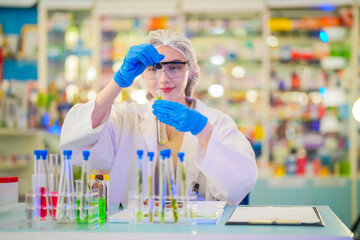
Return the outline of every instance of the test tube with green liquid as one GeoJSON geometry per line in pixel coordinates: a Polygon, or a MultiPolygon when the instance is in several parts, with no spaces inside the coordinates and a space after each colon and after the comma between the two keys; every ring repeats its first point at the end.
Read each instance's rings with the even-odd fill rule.
{"type": "Polygon", "coordinates": [[[160,160],[161,158],[159,165],[159,205],[160,209],[159,210],[160,214],[159,215],[160,221],[162,224],[165,220],[165,204],[166,186],[165,179],[166,175],[165,171],[166,155],[166,150],[161,150],[160,153],[160,160]]]}
{"type": "Polygon", "coordinates": [[[142,160],[143,150],[137,150],[138,162],[137,181],[137,193],[138,197],[137,202],[137,220],[140,221],[142,220],[142,214],[143,216],[142,209],[142,171],[142,160]]]}
{"type": "Polygon", "coordinates": [[[177,203],[175,197],[175,179],[174,168],[171,156],[171,149],[167,149],[166,151],[167,159],[166,163],[168,172],[167,177],[168,184],[169,188],[169,193],[170,197],[171,205],[173,212],[174,222],[178,222],[178,216],[177,203]]]}
{"type": "Polygon", "coordinates": [[[185,215],[185,218],[188,218],[188,206],[187,189],[186,176],[184,162],[184,156],[185,156],[184,152],[179,152],[178,155],[178,166],[180,167],[181,181],[181,197],[183,201],[184,204],[183,207],[185,215]]]}
{"type": "Polygon", "coordinates": [[[88,161],[90,153],[90,152],[86,150],[84,151],[83,152],[83,159],[81,173],[81,180],[82,180],[80,208],[80,220],[82,221],[85,219],[86,215],[86,199],[88,196],[88,191],[89,193],[87,181],[89,174],[88,161]]]}
{"type": "Polygon", "coordinates": [[[153,222],[153,200],[152,196],[153,192],[153,187],[154,187],[152,174],[153,170],[153,162],[154,152],[148,152],[149,161],[148,162],[148,208],[149,222],[153,222]]]}
{"type": "MultiPolygon", "coordinates": [[[[159,63],[155,63],[153,66],[154,71],[156,68],[157,78],[157,83],[156,94],[157,100],[161,100],[163,97],[163,92],[160,87],[160,81],[162,70],[162,65],[159,63]]],[[[164,144],[165,142],[165,124],[160,121],[157,118],[157,123],[158,141],[160,144],[164,144]]]]}

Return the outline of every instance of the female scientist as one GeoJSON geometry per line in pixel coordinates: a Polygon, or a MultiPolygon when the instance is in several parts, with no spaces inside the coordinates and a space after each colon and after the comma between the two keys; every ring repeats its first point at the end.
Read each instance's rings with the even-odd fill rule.
{"type": "MultiPolygon", "coordinates": [[[[158,169],[158,157],[160,149],[171,148],[173,153],[185,152],[187,164],[187,178],[190,185],[196,187],[199,195],[206,200],[224,200],[231,204],[239,204],[255,184],[257,177],[257,169],[254,152],[248,140],[239,132],[235,123],[230,117],[217,110],[208,107],[199,100],[191,97],[199,77],[199,69],[194,50],[190,41],[183,34],[169,30],[159,30],[150,32],[145,44],[131,47],[124,59],[121,68],[115,73],[113,78],[98,95],[96,99],[83,104],[78,104],[73,107],[66,116],[61,134],[61,149],[73,149],[73,160],[76,165],[81,165],[81,152],[86,149],[90,150],[90,161],[92,169],[110,170],[110,203],[128,202],[128,193],[136,189],[137,150],[153,151],[155,155],[156,169],[158,169]],[[151,101],[143,105],[124,102],[118,105],[111,105],[123,88],[131,86],[135,78],[140,75],[145,81],[151,101]],[[163,68],[160,81],[160,86],[163,91],[163,100],[156,100],[156,71],[152,69],[153,64],[160,62],[163,68]],[[159,144],[157,138],[156,116],[161,122],[166,123],[166,144],[159,144]]],[[[147,161],[143,161],[143,167],[147,170],[147,161]]],[[[144,179],[147,179],[147,171],[143,171],[144,179]]],[[[146,184],[143,180],[143,189],[147,191],[146,184]]],[[[176,158],[173,154],[174,164],[176,168],[176,158]]],[[[179,180],[180,174],[175,175],[179,180]]]]}

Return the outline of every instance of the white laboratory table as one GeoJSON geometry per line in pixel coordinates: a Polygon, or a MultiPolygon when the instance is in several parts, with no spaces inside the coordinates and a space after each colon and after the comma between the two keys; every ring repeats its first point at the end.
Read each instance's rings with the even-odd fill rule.
{"type": "Polygon", "coordinates": [[[60,224],[43,224],[39,227],[30,226],[25,220],[25,213],[17,216],[4,219],[4,216],[0,216],[0,240],[15,240],[19,239],[32,240],[59,240],[78,239],[76,240],[122,239],[171,240],[181,239],[212,240],[225,240],[229,239],[244,240],[263,240],[267,239],[272,240],[348,240],[353,239],[354,235],[341,221],[328,206],[317,206],[319,212],[326,226],[274,226],[224,225],[234,210],[236,206],[226,206],[223,217],[217,225],[213,224],[184,225],[176,224],[138,224],[116,223],[107,223],[94,230],[86,229],[77,229],[74,223],[72,229],[60,224]]]}

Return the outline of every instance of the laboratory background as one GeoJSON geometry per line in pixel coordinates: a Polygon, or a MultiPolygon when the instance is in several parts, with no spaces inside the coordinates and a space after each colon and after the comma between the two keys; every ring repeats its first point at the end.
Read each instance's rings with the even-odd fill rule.
{"type": "MultiPolygon", "coordinates": [[[[208,105],[219,109],[233,118],[239,129],[250,141],[255,153],[259,173],[257,181],[249,196],[249,205],[327,205],[349,229],[353,226],[360,212],[359,160],[360,156],[360,100],[359,60],[360,54],[360,2],[349,0],[338,1],[332,0],[255,0],[251,1],[233,0],[157,0],[153,1],[133,0],[25,0],[21,1],[0,1],[0,176],[18,176],[18,202],[24,202],[26,190],[31,189],[31,182],[35,149],[46,149],[49,153],[60,154],[60,133],[65,116],[72,106],[95,98],[97,93],[113,78],[113,74],[118,70],[130,46],[142,43],[150,30],[173,29],[184,33],[193,43],[201,69],[201,77],[194,95],[208,105]]],[[[135,80],[132,86],[123,90],[114,103],[128,102],[147,103],[146,90],[140,81],[135,80]]],[[[74,178],[79,180],[82,168],[74,167],[74,178]]]]}

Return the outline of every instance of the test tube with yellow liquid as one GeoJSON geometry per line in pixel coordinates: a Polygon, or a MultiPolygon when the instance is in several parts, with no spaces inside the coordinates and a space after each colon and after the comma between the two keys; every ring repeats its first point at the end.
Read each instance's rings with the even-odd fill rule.
{"type": "MultiPolygon", "coordinates": [[[[159,63],[155,63],[153,66],[154,71],[156,68],[157,78],[157,83],[156,94],[157,100],[161,100],[163,97],[163,92],[160,87],[160,79],[162,70],[162,65],[159,63]]],[[[157,124],[157,129],[158,141],[160,144],[164,144],[165,142],[165,124],[158,120],[158,119],[156,120],[157,124]]]]}

